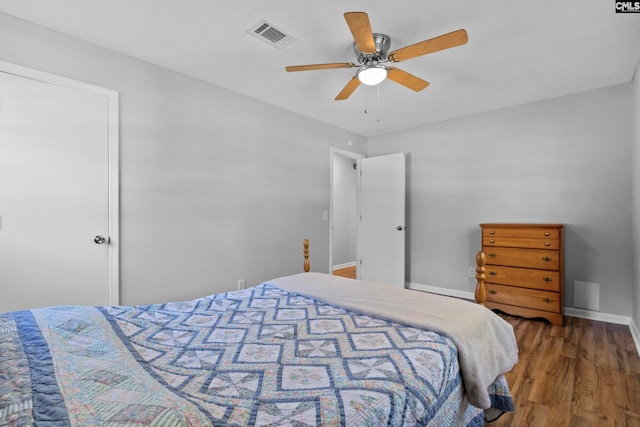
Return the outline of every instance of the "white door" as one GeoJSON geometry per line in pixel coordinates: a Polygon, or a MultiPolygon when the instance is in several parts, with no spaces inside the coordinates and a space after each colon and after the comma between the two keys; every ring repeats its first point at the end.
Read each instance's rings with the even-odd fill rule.
{"type": "Polygon", "coordinates": [[[110,231],[109,168],[110,98],[87,90],[55,84],[2,71],[0,79],[0,312],[64,304],[91,305],[106,305],[117,303],[117,294],[112,287],[115,279],[110,268],[109,235],[110,231]]]}
{"type": "Polygon", "coordinates": [[[406,164],[404,152],[389,155],[366,158],[357,161],[359,172],[359,207],[358,252],[359,256],[358,279],[390,284],[405,287],[405,230],[406,164]]]}

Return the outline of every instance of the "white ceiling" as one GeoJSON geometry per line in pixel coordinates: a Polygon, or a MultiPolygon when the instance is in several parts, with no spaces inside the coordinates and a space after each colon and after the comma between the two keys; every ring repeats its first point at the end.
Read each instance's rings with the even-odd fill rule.
{"type": "Polygon", "coordinates": [[[631,81],[640,53],[640,14],[615,14],[615,0],[460,0],[455,2],[426,0],[235,0],[0,0],[0,11],[57,31],[143,60],[368,137],[431,123],[631,81]],[[469,42],[465,45],[402,62],[395,65],[432,83],[427,89],[417,93],[388,80],[377,87],[360,86],[347,101],[334,101],[335,97],[354,74],[354,68],[285,73],[284,66],[333,62],[356,62],[352,49],[353,40],[343,16],[346,11],[364,11],[368,13],[373,31],[388,34],[392,40],[392,50],[462,28],[468,32],[469,42]],[[262,18],[298,39],[280,51],[246,33],[262,18]]]}

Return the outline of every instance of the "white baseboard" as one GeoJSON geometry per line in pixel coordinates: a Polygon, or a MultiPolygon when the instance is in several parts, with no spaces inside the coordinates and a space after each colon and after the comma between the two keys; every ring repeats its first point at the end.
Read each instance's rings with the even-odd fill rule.
{"type": "Polygon", "coordinates": [[[356,266],[356,261],[352,261],[354,262],[351,262],[335,265],[332,266],[332,270],[356,266]]]}
{"type": "Polygon", "coordinates": [[[633,338],[639,357],[640,355],[640,333],[637,327],[633,321],[632,321],[629,326],[630,328],[631,334],[633,338]]]}
{"type": "Polygon", "coordinates": [[[564,307],[564,314],[568,316],[575,317],[604,322],[625,325],[631,325],[631,318],[627,316],[622,316],[613,314],[605,313],[600,312],[569,307],[564,307]]]}
{"type": "Polygon", "coordinates": [[[406,288],[416,290],[432,293],[464,299],[474,301],[475,299],[475,293],[466,291],[455,290],[447,288],[437,287],[436,286],[413,283],[410,282],[406,284],[406,288]]]}
{"type": "MultiPolygon", "coordinates": [[[[630,331],[639,355],[640,355],[640,333],[637,327],[631,317],[579,309],[568,307],[564,307],[564,314],[568,316],[582,318],[610,323],[625,325],[629,325],[630,331]]],[[[470,300],[475,300],[475,292],[463,291],[429,285],[407,282],[406,287],[410,289],[428,292],[448,296],[470,300]]]]}

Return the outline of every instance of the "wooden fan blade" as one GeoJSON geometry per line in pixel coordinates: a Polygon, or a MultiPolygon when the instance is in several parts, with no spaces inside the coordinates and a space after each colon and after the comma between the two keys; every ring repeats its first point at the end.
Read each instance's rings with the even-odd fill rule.
{"type": "Polygon", "coordinates": [[[376,47],[368,16],[365,12],[346,12],[344,16],[358,48],[363,53],[370,54],[376,52],[376,47]]]}
{"type": "Polygon", "coordinates": [[[356,65],[352,63],[327,63],[325,64],[316,64],[293,66],[288,66],[285,68],[287,72],[292,72],[314,70],[328,69],[345,68],[351,68],[356,65]]]}
{"type": "Polygon", "coordinates": [[[347,84],[337,96],[334,100],[344,100],[348,98],[358,87],[360,85],[360,81],[357,76],[354,76],[347,84]]]}
{"type": "Polygon", "coordinates": [[[398,62],[431,53],[450,48],[462,45],[467,43],[468,37],[467,32],[463,29],[455,31],[396,50],[388,55],[388,59],[393,62],[398,62]]]}
{"type": "Polygon", "coordinates": [[[428,82],[417,77],[409,73],[394,67],[389,67],[387,77],[391,80],[417,92],[422,90],[429,86],[428,82]]]}

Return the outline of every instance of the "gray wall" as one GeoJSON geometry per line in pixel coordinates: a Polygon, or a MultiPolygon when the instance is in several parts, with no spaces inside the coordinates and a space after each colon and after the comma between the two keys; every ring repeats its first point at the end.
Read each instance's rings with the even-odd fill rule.
{"type": "Polygon", "coordinates": [[[634,135],[633,164],[632,162],[633,178],[633,241],[634,245],[633,270],[633,307],[634,323],[636,327],[640,327],[640,61],[636,68],[633,83],[633,90],[634,108],[633,113],[634,135]]]}
{"type": "Polygon", "coordinates": [[[105,49],[0,14],[0,59],[115,90],[120,91],[121,213],[121,303],[129,304],[182,299],[236,289],[238,279],[246,279],[249,286],[274,277],[302,271],[302,239],[309,238],[311,242],[311,263],[313,271],[328,271],[329,236],[328,221],[323,221],[322,212],[329,210],[329,152],[331,146],[355,151],[365,149],[365,143],[353,134],[253,100],[105,49]],[[346,147],[349,139],[356,141],[355,147],[346,147]]]}
{"type": "MultiPolygon", "coordinates": [[[[312,271],[327,271],[329,223],[321,218],[329,206],[329,146],[363,152],[365,143],[357,136],[195,80],[0,14],[0,59],[120,91],[121,99],[121,297],[125,305],[183,298],[233,289],[240,278],[252,285],[272,277],[301,271],[301,239],[311,238],[312,271]],[[345,146],[349,138],[357,142],[354,148],[345,146]]],[[[368,144],[369,156],[399,151],[409,152],[408,281],[472,292],[475,283],[465,275],[480,244],[478,223],[488,221],[566,222],[567,306],[573,302],[573,279],[601,283],[601,312],[630,315],[635,306],[635,323],[640,325],[640,251],[632,258],[633,243],[640,248],[640,228],[637,217],[632,238],[631,168],[640,168],[638,148],[632,164],[632,143],[640,147],[638,107],[632,114],[632,104],[640,105],[638,77],[632,85],[624,85],[497,111],[371,139],[368,144]],[[635,141],[630,120],[636,123],[635,141]],[[633,259],[636,275],[632,282],[633,259]]],[[[635,212],[640,212],[640,178],[635,173],[635,212]]]]}
{"type": "Polygon", "coordinates": [[[474,265],[475,254],[481,244],[479,222],[566,223],[565,244],[565,306],[573,307],[573,280],[601,283],[600,312],[631,316],[632,274],[631,199],[632,97],[630,84],[626,84],[496,111],[373,138],[368,141],[368,155],[377,155],[398,151],[408,152],[408,233],[409,249],[408,282],[472,292],[476,283],[467,276],[467,268],[474,265]]]}

